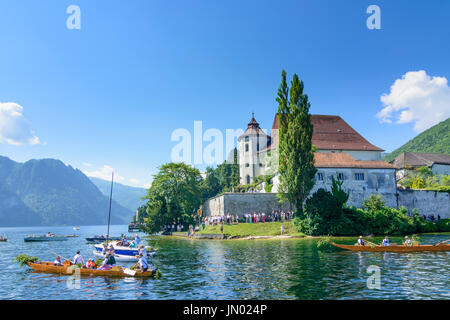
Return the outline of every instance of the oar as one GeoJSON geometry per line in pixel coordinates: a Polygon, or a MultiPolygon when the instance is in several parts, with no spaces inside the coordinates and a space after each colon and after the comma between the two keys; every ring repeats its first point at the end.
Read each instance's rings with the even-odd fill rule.
{"type": "Polygon", "coordinates": [[[450,239],[445,241],[444,241],[437,244],[435,244],[435,246],[439,245],[444,244],[450,241],[450,239]]]}
{"type": "Polygon", "coordinates": [[[50,252],[56,255],[57,256],[59,256],[64,259],[68,261],[71,261],[71,259],[66,258],[59,254],[58,254],[55,252],[51,250],[47,250],[50,252]]]}
{"type": "Polygon", "coordinates": [[[367,240],[364,240],[365,242],[374,246],[378,246],[378,245],[374,243],[367,240]]]}

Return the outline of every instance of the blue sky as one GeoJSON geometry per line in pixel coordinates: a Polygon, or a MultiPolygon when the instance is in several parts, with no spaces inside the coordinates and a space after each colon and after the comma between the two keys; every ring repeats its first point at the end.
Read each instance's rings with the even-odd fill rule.
{"type": "Polygon", "coordinates": [[[111,166],[127,185],[144,185],[149,183],[158,166],[171,160],[171,150],[177,144],[169,139],[176,128],[185,128],[192,132],[194,120],[203,121],[203,129],[245,128],[253,112],[263,128],[270,129],[277,106],[275,99],[282,69],[287,70],[289,78],[296,72],[303,81],[312,106],[311,113],[339,115],[371,142],[389,152],[408,141],[424,128],[448,117],[449,90],[445,79],[450,79],[450,1],[414,2],[406,1],[148,1],[20,0],[0,2],[0,103],[13,103],[21,106],[22,129],[13,130],[17,135],[28,130],[32,138],[37,137],[39,143],[28,141],[19,145],[8,143],[4,128],[2,137],[0,113],[0,154],[20,162],[33,158],[56,158],[91,174],[103,174],[111,166]],[[81,30],[70,30],[66,27],[67,7],[74,4],[81,8],[81,30]],[[381,8],[381,30],[368,30],[366,8],[373,3],[381,8]],[[391,86],[409,72],[413,72],[399,86],[411,86],[410,92],[421,92],[425,87],[428,101],[414,95],[405,100],[400,89],[391,91],[391,86]],[[390,95],[390,123],[376,116],[385,106],[380,99],[383,94],[390,95]],[[400,124],[396,121],[399,110],[408,110],[400,124]],[[422,124],[416,117],[422,113],[426,118],[422,124]],[[416,74],[423,69],[427,77],[416,74]]]}

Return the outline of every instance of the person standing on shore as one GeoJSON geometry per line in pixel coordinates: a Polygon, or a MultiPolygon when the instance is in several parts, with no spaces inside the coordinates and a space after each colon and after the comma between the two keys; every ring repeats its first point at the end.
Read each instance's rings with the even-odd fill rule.
{"type": "Polygon", "coordinates": [[[281,230],[281,235],[285,234],[284,233],[284,227],[282,224],[280,228],[281,230]]]}
{"type": "Polygon", "coordinates": [[[223,232],[223,221],[220,226],[220,230],[222,234],[223,232]]]}

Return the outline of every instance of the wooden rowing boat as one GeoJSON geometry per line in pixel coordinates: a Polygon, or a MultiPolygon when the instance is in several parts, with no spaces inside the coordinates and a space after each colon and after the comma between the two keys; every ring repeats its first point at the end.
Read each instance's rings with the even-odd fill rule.
{"type": "Polygon", "coordinates": [[[379,246],[381,245],[373,246],[367,245],[363,246],[357,245],[347,245],[337,244],[332,242],[328,242],[332,245],[336,247],[353,251],[357,251],[380,252],[435,252],[450,251],[450,244],[441,243],[437,245],[413,245],[409,246],[403,245],[399,245],[379,246]]]}
{"type": "Polygon", "coordinates": [[[32,263],[30,262],[26,264],[34,270],[40,272],[53,273],[57,274],[70,275],[79,273],[75,269],[78,269],[81,276],[97,276],[120,277],[151,277],[155,275],[155,270],[149,269],[145,272],[136,271],[133,276],[131,275],[129,269],[122,268],[118,266],[114,267],[109,270],[102,270],[94,269],[80,268],[66,264],[62,266],[56,266],[50,262],[40,262],[32,263]]]}

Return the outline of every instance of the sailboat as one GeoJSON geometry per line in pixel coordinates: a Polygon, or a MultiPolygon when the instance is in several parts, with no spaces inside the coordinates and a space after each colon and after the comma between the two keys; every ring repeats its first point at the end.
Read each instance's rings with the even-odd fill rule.
{"type": "MultiPolygon", "coordinates": [[[[106,237],[106,247],[108,247],[108,243],[111,243],[109,247],[113,246],[114,250],[114,256],[117,261],[123,261],[134,262],[139,260],[138,257],[139,251],[137,247],[132,247],[119,245],[119,241],[110,241],[109,234],[111,213],[112,199],[113,185],[114,173],[112,173],[111,187],[110,196],[109,210],[108,217],[108,221],[106,237]]],[[[101,244],[93,245],[95,249],[93,253],[96,257],[105,258],[107,253],[103,251],[105,245],[101,244]]],[[[147,253],[147,257],[151,257],[156,254],[156,250],[154,250],[150,247],[145,247],[147,253]]]]}

